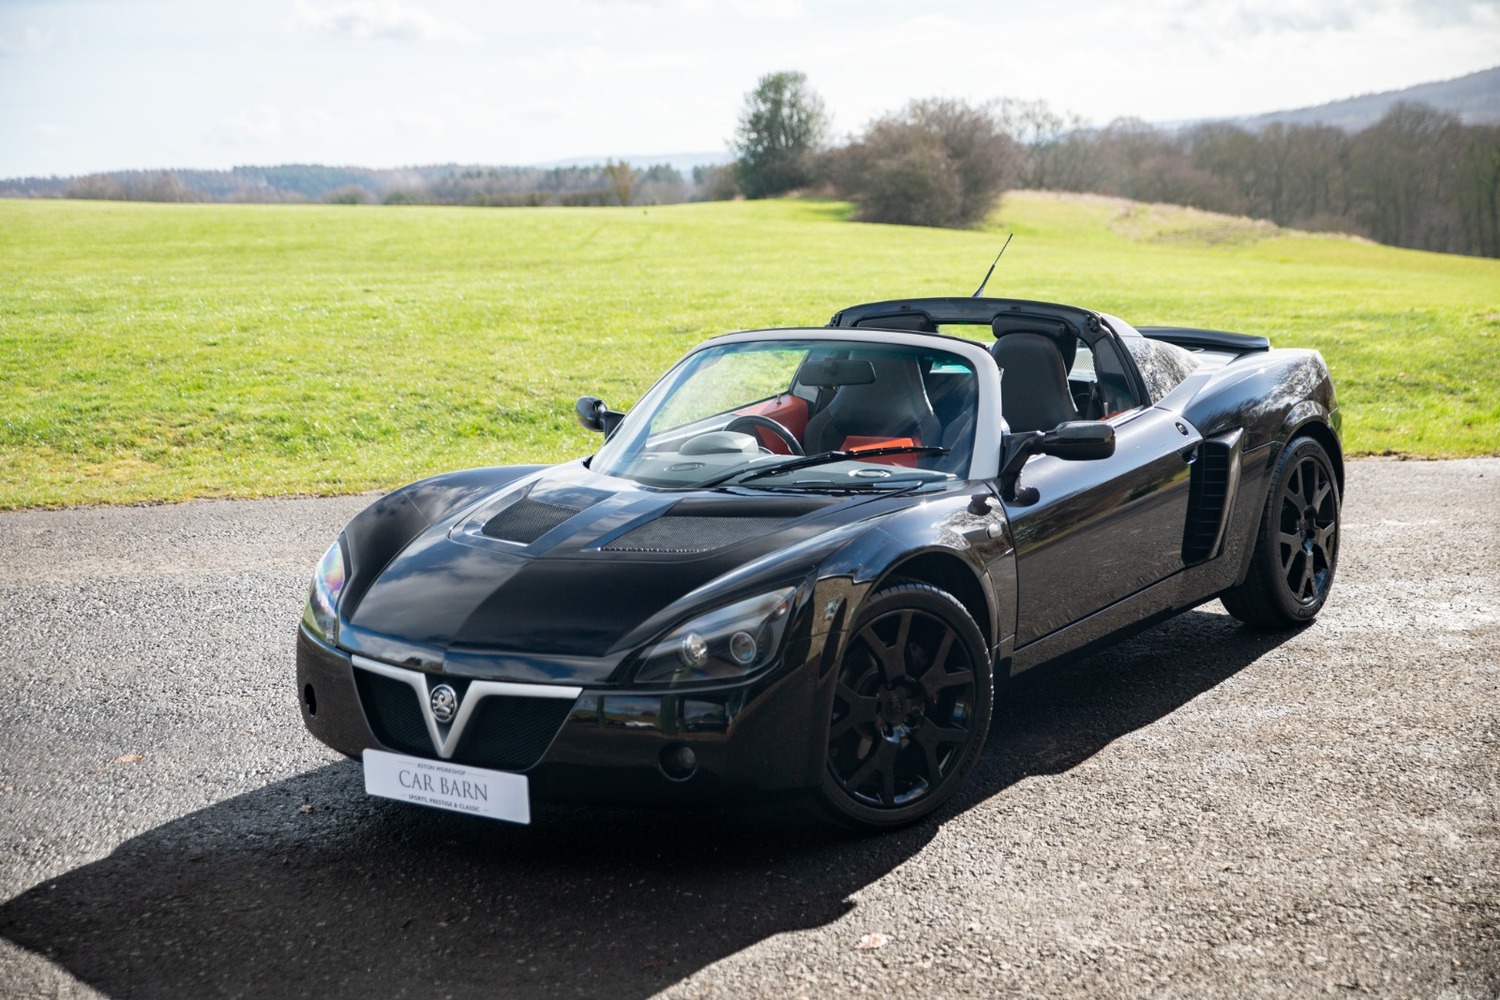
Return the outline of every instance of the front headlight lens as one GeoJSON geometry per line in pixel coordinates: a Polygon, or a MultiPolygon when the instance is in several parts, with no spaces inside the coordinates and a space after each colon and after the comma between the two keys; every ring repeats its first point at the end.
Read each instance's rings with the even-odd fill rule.
{"type": "Polygon", "coordinates": [[[330,644],[337,643],[337,611],[338,601],[345,584],[346,575],[344,555],[340,543],[336,540],[322,557],[313,576],[304,610],[303,621],[309,630],[330,644]]]}
{"type": "Polygon", "coordinates": [[[795,587],[787,587],[728,605],[698,617],[674,629],[647,652],[635,676],[636,683],[678,683],[742,678],[767,665],[777,653],[790,621],[795,587]]]}

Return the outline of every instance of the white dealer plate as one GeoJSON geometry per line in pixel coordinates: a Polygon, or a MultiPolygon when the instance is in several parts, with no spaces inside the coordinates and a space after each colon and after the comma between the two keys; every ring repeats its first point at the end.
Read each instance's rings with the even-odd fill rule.
{"type": "Polygon", "coordinates": [[[362,755],[367,794],[426,806],[526,824],[530,821],[528,779],[523,775],[471,767],[440,760],[416,758],[367,748],[362,755]]]}

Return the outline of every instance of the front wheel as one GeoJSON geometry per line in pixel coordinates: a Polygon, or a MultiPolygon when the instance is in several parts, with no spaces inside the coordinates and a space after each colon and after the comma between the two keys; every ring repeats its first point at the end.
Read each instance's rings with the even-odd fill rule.
{"type": "Polygon", "coordinates": [[[858,616],[839,665],[827,744],[827,762],[819,794],[820,804],[839,822],[866,829],[890,828],[912,823],[939,808],[960,788],[981,753],[993,710],[993,677],[986,644],[969,612],[952,595],[929,585],[912,583],[890,587],[872,596],[858,616]]]}
{"type": "Polygon", "coordinates": [[[1299,437],[1290,441],[1278,462],[1245,582],[1219,595],[1227,611],[1248,625],[1269,630],[1287,629],[1312,621],[1326,602],[1336,570],[1339,544],[1341,500],[1333,465],[1325,449],[1313,438],[1299,437]]]}

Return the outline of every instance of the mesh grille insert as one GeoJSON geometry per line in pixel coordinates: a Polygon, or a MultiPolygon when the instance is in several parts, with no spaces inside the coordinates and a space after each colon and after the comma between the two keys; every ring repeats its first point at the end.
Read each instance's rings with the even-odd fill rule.
{"type": "Polygon", "coordinates": [[[555,504],[524,497],[502,511],[484,525],[482,530],[485,535],[504,540],[524,544],[530,544],[549,531],[570,519],[585,508],[555,504]]]}
{"type": "Polygon", "coordinates": [[[433,748],[424,717],[415,690],[407,683],[357,668],[354,672],[360,699],[375,736],[385,745],[409,753],[432,756],[433,748]]]}
{"type": "Polygon", "coordinates": [[[523,770],[531,767],[541,758],[573,708],[573,702],[564,698],[518,697],[492,695],[483,698],[469,721],[453,758],[455,762],[509,770],[523,770]]]}
{"type": "Polygon", "coordinates": [[[779,529],[784,521],[757,517],[703,517],[666,515],[641,525],[603,546],[603,551],[622,551],[672,553],[699,553],[727,547],[779,529]]]}
{"type": "Polygon", "coordinates": [[[1183,562],[1190,565],[1205,560],[1212,555],[1224,514],[1224,506],[1227,498],[1230,469],[1230,453],[1226,446],[1206,441],[1199,449],[1199,457],[1192,470],[1190,483],[1188,514],[1185,525],[1183,545],[1183,562]]]}

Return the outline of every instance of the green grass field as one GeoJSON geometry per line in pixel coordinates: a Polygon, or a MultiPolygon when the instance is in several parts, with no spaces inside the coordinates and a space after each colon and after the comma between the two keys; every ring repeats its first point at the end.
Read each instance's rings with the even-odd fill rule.
{"type": "Polygon", "coordinates": [[[843,204],[808,201],[703,204],[644,209],[496,209],[193,205],[0,200],[0,508],[355,491],[394,485],[453,467],[561,459],[590,452],[598,441],[574,423],[572,402],[586,392],[627,407],[680,352],[708,335],[743,327],[823,324],[838,307],[872,299],[972,292],[1006,230],[1018,234],[989,287],[990,294],[1074,302],[1142,323],[1201,325],[1269,335],[1276,345],[1316,347],[1327,357],[1341,391],[1348,451],[1432,456],[1500,454],[1500,262],[1392,249],[1341,238],[1280,233],[1264,225],[1099,198],[1017,194],[1007,197],[983,232],[961,232],[854,224],[843,204]]]}

